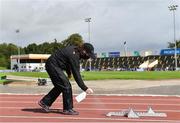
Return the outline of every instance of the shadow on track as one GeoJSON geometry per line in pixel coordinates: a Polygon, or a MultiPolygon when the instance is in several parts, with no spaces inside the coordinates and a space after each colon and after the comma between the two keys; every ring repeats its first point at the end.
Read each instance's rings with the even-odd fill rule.
{"type": "Polygon", "coordinates": [[[42,108],[24,108],[26,109],[21,109],[22,111],[27,112],[40,113],[61,113],[62,111],[62,109],[50,109],[50,111],[48,112],[44,111],[42,108]]]}

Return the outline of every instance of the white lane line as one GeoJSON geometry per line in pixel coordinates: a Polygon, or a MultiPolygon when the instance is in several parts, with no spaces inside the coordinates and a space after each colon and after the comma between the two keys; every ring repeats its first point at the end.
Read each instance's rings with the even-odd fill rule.
{"type": "MultiPolygon", "coordinates": [[[[51,122],[29,122],[31,121],[25,122],[17,122],[13,121],[13,122],[14,123],[59,123],[59,121],[57,122],[53,122],[55,121],[51,122]]],[[[12,122],[1,122],[0,120],[0,123],[12,123],[12,122]]],[[[78,122],[70,122],[73,123],[80,123],[78,122]]],[[[92,122],[95,123],[101,123],[99,122],[92,122]]],[[[108,122],[101,122],[104,123],[110,123],[108,122]]],[[[62,122],[65,123],[70,123],[68,122],[62,122]]],[[[80,122],[83,123],[88,123],[86,122],[80,122]]],[[[120,122],[123,123],[128,123],[126,122],[120,122]]],[[[138,122],[132,122],[135,123],[140,123],[138,122]]],[[[161,123],[160,121],[159,123],[161,123]]],[[[163,121],[162,123],[164,123],[163,121]]],[[[148,121],[148,123],[149,123],[149,122],[148,121]]]]}
{"type": "MultiPolygon", "coordinates": [[[[83,111],[121,111],[128,110],[128,108],[124,109],[126,108],[117,108],[119,109],[115,108],[102,108],[104,109],[98,108],[75,108],[75,109],[83,111]]],[[[40,107],[0,107],[0,109],[3,109],[1,110],[5,109],[10,110],[14,110],[12,109],[16,110],[19,109],[17,110],[22,109],[27,109],[28,111],[28,109],[32,110],[41,109],[40,107]]],[[[177,109],[172,110],[160,109],[154,109],[156,113],[157,112],[175,112],[179,113],[180,111],[180,110],[175,110],[177,109]]],[[[136,111],[136,108],[134,108],[136,112],[137,110],[138,112],[141,111],[145,112],[148,110],[137,109],[136,111]]],[[[57,108],[52,108],[51,110],[53,111],[54,110],[60,110],[57,108]]]]}
{"type": "Polygon", "coordinates": [[[160,120],[156,119],[158,120],[153,119],[155,120],[151,119],[129,119],[121,117],[117,118],[118,117],[114,118],[116,117],[113,118],[113,117],[108,118],[110,117],[106,118],[99,118],[83,117],[69,117],[71,116],[67,117],[59,116],[57,117],[53,116],[49,117],[45,116],[25,116],[27,115],[22,116],[22,115],[20,116],[16,115],[18,116],[14,115],[12,116],[8,115],[4,115],[6,116],[0,116],[0,118],[10,118],[23,119],[21,118],[26,119],[52,119],[67,120],[87,120],[85,121],[89,120],[88,121],[92,120],[96,120],[96,121],[100,120],[111,121],[132,121],[137,122],[135,121],[139,121],[143,122],[141,121],[157,122],[161,122],[162,121],[167,122],[171,122],[180,121],[178,120],[166,120],[168,119],[164,120],[162,119],[160,120]]]}
{"type": "MultiPolygon", "coordinates": [[[[33,104],[37,104],[39,102],[37,101],[20,101],[16,100],[18,101],[0,101],[0,104],[5,103],[5,104],[9,103],[13,103],[14,105],[14,103],[23,104],[29,104],[29,103],[33,104]]],[[[58,102],[58,104],[61,103],[63,102],[58,102]]]]}
{"type": "MultiPolygon", "coordinates": [[[[56,121],[50,122],[38,122],[40,121],[36,122],[29,122],[29,120],[28,123],[29,123],[59,123],[59,121],[55,122],[56,121]]],[[[91,122],[94,123],[108,123],[110,122],[106,122],[102,121],[103,122],[91,122]]],[[[27,123],[25,122],[15,122],[13,121],[13,123],[27,123]]],[[[81,123],[79,122],[77,122],[71,121],[71,123],[81,123]]],[[[0,122],[1,123],[12,123],[12,122],[0,122]]],[[[63,121],[63,123],[64,123],[70,123],[66,121],[66,122],[63,121]]],[[[87,123],[87,121],[83,121],[85,122],[81,122],[82,123],[87,123]]],[[[165,123],[161,121],[159,122],[157,123],[165,123]]],[[[120,122],[123,123],[128,123],[126,122],[120,122]]],[[[138,122],[132,122],[135,123],[140,123],[138,122]]],[[[145,123],[144,121],[143,123],[145,123]]],[[[148,121],[148,123],[149,123],[149,122],[148,121]]]]}
{"type": "MultiPolygon", "coordinates": [[[[138,96],[142,97],[140,96],[153,97],[180,97],[180,95],[160,95],[146,94],[110,94],[106,93],[108,94],[105,93],[103,94],[93,94],[91,95],[98,96],[138,96]]],[[[0,95],[34,95],[41,96],[46,94],[48,93],[40,93],[36,94],[26,93],[21,94],[23,93],[0,93],[0,95]]],[[[72,94],[76,96],[77,95],[79,94],[72,94]]]]}
{"type": "MultiPolygon", "coordinates": [[[[121,105],[125,104],[128,105],[126,104],[133,105],[160,105],[165,106],[163,105],[168,106],[180,106],[180,104],[174,103],[169,103],[165,104],[167,103],[162,104],[152,103],[148,103],[140,102],[136,103],[130,102],[102,102],[104,101],[100,102],[96,102],[92,101],[94,102],[83,102],[79,104],[84,105],[91,105],[89,104],[98,105],[121,105]]],[[[15,101],[0,101],[0,103],[7,103],[5,104],[10,103],[11,105],[11,103],[26,104],[32,103],[33,104],[37,104],[37,101],[17,101],[19,102],[15,101]]],[[[78,104],[80,103],[74,102],[74,104],[78,104]]],[[[58,102],[58,104],[61,103],[63,102],[58,102]]]]}
{"type": "MultiPolygon", "coordinates": [[[[153,98],[147,98],[149,99],[143,98],[145,99],[141,98],[140,99],[138,98],[133,98],[135,97],[131,98],[130,97],[124,98],[126,97],[120,98],[116,97],[112,98],[108,98],[108,96],[106,97],[87,97],[86,100],[117,100],[115,101],[120,100],[135,101],[139,100],[142,101],[140,100],[145,101],[164,101],[162,102],[166,101],[173,101],[171,102],[176,101],[180,101],[180,98],[176,99],[174,99],[168,98],[170,100],[167,100],[167,98],[163,98],[162,99],[160,98],[155,99],[153,98]]],[[[0,97],[0,99],[9,99],[14,100],[23,99],[27,99],[32,100],[31,97],[19,97],[15,96],[17,97],[11,96],[13,97],[0,97]]],[[[33,100],[39,99],[42,97],[33,97],[33,100]]],[[[58,99],[63,99],[61,97],[58,99]]]]}

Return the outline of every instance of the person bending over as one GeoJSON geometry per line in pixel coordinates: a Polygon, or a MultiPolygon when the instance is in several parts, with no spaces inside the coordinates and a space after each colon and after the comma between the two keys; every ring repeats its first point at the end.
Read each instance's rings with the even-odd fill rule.
{"type": "Polygon", "coordinates": [[[86,60],[90,58],[95,58],[93,45],[89,43],[83,43],[82,45],[78,46],[68,46],[64,48],[60,49],[59,49],[48,58],[45,65],[46,70],[54,86],[47,95],[46,95],[37,103],[47,112],[49,112],[49,108],[61,93],[62,93],[63,105],[63,109],[62,114],[69,115],[77,115],[80,113],[74,110],[73,109],[73,102],[72,87],[69,78],[71,78],[72,74],[76,82],[80,88],[84,91],[89,94],[93,93],[92,89],[87,87],[83,81],[80,72],[80,60],[82,59],[86,60]],[[67,77],[65,73],[63,72],[66,71],[67,75],[67,77]]]}

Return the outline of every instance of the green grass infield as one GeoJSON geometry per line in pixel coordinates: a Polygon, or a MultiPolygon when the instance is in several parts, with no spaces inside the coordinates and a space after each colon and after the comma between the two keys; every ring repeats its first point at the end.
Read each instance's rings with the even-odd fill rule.
{"type": "MultiPolygon", "coordinates": [[[[114,79],[127,79],[144,80],[155,80],[172,79],[180,79],[180,71],[151,71],[137,72],[133,71],[128,72],[124,71],[102,71],[98,72],[93,71],[91,72],[81,72],[81,74],[84,80],[97,80],[114,79]]],[[[48,74],[45,72],[14,72],[10,73],[0,73],[0,77],[2,75],[11,75],[20,76],[33,77],[48,78],[48,74]]]]}

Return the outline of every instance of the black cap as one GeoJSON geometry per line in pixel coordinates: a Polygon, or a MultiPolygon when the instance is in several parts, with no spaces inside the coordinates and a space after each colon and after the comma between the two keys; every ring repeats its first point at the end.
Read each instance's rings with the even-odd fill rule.
{"type": "Polygon", "coordinates": [[[94,52],[94,48],[92,44],[88,43],[84,43],[83,46],[87,53],[89,54],[90,58],[96,59],[94,58],[96,58],[94,52]]]}

